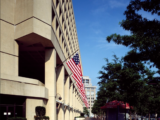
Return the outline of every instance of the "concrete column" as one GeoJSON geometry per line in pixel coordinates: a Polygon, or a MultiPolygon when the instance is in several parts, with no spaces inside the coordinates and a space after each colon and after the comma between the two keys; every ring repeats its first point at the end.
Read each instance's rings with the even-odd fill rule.
{"type": "MultiPolygon", "coordinates": [[[[73,92],[73,108],[75,109],[75,87],[74,85],[73,92]]],[[[75,111],[74,109],[73,111],[73,120],[75,116],[75,111]]]]}
{"type": "MultiPolygon", "coordinates": [[[[73,83],[70,82],[70,107],[72,107],[73,103],[72,104],[73,98],[73,83]]],[[[70,120],[73,120],[73,110],[70,110],[70,120]]]]}
{"type": "MultiPolygon", "coordinates": [[[[57,94],[60,94],[62,98],[61,102],[64,102],[65,98],[64,97],[64,85],[65,73],[64,66],[61,66],[57,68],[57,94]]],[[[60,108],[59,109],[58,116],[58,120],[64,120],[64,104],[61,104],[60,108]]]]}
{"type": "MultiPolygon", "coordinates": [[[[76,91],[76,100],[75,104],[76,110],[78,109],[78,105],[77,98],[78,94],[77,93],[77,89],[76,91]]],[[[77,117],[78,116],[76,111],[76,116],[74,117],[77,117]]]]}
{"type": "MultiPolygon", "coordinates": [[[[68,75],[66,78],[65,76],[65,82],[66,80],[65,85],[65,104],[68,105],[70,101],[70,90],[69,92],[70,88],[69,90],[70,84],[70,79],[68,75]]],[[[70,119],[69,116],[69,109],[67,106],[65,113],[65,120],[69,120],[70,119]]]]}
{"type": "Polygon", "coordinates": [[[56,98],[55,100],[56,92],[56,69],[55,71],[56,65],[56,53],[55,49],[46,49],[45,52],[45,87],[48,88],[48,93],[49,99],[46,106],[46,116],[49,116],[50,120],[56,120],[56,98]]]}
{"type": "Polygon", "coordinates": [[[40,106],[44,106],[45,108],[45,105],[43,101],[44,100],[39,99],[35,99],[27,98],[26,101],[26,116],[27,120],[34,120],[34,116],[36,115],[35,111],[35,107],[40,106]]]}

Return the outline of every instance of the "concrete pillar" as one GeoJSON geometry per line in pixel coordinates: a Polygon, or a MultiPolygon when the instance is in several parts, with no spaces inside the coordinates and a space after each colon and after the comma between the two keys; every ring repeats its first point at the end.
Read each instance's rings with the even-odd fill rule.
{"type": "Polygon", "coordinates": [[[74,85],[73,92],[73,110],[74,108],[73,113],[73,120],[75,116],[75,87],[74,85]]]}
{"type": "MultiPolygon", "coordinates": [[[[64,66],[61,66],[57,68],[57,94],[61,94],[59,95],[63,98],[60,100],[62,103],[64,103],[65,98],[64,97],[64,85],[65,73],[64,66]]],[[[64,104],[62,104],[61,105],[59,109],[58,116],[58,120],[64,120],[64,104]]]]}
{"type": "MultiPolygon", "coordinates": [[[[72,107],[73,103],[72,104],[73,98],[73,83],[70,82],[70,107],[72,107]]],[[[70,110],[70,120],[73,120],[73,110],[70,110]]]]}
{"type": "MultiPolygon", "coordinates": [[[[66,78],[65,76],[65,82],[66,80],[65,85],[65,104],[68,105],[69,105],[70,99],[70,88],[69,90],[70,84],[70,79],[68,75],[66,78]]],[[[69,115],[69,109],[67,106],[65,113],[65,120],[70,120],[69,115]]]]}
{"type": "Polygon", "coordinates": [[[50,120],[56,120],[56,98],[55,100],[56,92],[56,69],[55,71],[56,65],[56,53],[55,49],[46,49],[45,52],[45,87],[48,88],[48,93],[49,99],[46,106],[46,116],[49,116],[50,120]]]}
{"type": "MultiPolygon", "coordinates": [[[[77,90],[75,88],[75,108],[77,111],[77,90]]],[[[77,116],[77,112],[75,110],[75,118],[77,116]]]]}
{"type": "Polygon", "coordinates": [[[35,111],[35,107],[40,106],[44,106],[45,108],[45,104],[43,103],[46,103],[42,101],[44,100],[38,99],[27,98],[26,101],[26,116],[27,120],[34,120],[34,116],[36,115],[35,111]]]}

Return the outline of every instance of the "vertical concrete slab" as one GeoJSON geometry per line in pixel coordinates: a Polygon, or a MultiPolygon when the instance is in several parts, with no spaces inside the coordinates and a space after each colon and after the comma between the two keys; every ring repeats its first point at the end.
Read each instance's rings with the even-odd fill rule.
{"type": "Polygon", "coordinates": [[[51,25],[51,14],[52,16],[51,12],[52,2],[51,0],[34,0],[33,3],[33,16],[50,25],[51,25]]]}
{"type": "MultiPolygon", "coordinates": [[[[0,1],[0,20],[1,18],[1,0],[0,1]]],[[[1,47],[1,35],[2,37],[1,33],[0,31],[0,45],[1,47]]],[[[1,32],[2,27],[1,29],[1,19],[0,21],[0,30],[1,32]]],[[[0,66],[0,73],[1,73],[1,64],[0,66]]],[[[1,53],[0,55],[0,62],[1,60],[1,53]]],[[[0,81],[0,87],[1,85],[1,80],[0,81]]],[[[0,78],[1,78],[1,74],[0,74],[0,78]]],[[[0,92],[1,94],[1,90],[0,88],[0,92]]]]}
{"type": "MultiPolygon", "coordinates": [[[[73,83],[70,82],[70,107],[74,106],[73,105],[72,100],[73,102],[73,83]]],[[[73,110],[70,110],[70,120],[72,120],[73,116],[72,117],[73,113],[73,110]]]]}
{"type": "MultiPolygon", "coordinates": [[[[62,98],[62,100],[60,101],[64,102],[65,101],[64,94],[64,83],[65,75],[64,66],[60,66],[62,67],[58,67],[57,70],[57,84],[56,82],[57,86],[57,94],[60,94],[62,98]]],[[[64,120],[64,105],[62,104],[59,110],[58,116],[58,120],[64,120]]]]}
{"type": "Polygon", "coordinates": [[[38,106],[44,106],[45,108],[45,105],[42,99],[37,99],[27,98],[26,101],[26,116],[27,120],[34,120],[34,116],[36,115],[35,111],[35,107],[38,106]]]}
{"type": "Polygon", "coordinates": [[[70,88],[69,90],[70,84],[70,79],[68,75],[66,78],[65,76],[65,82],[66,80],[65,85],[65,96],[64,94],[65,98],[65,104],[67,104],[68,105],[70,101],[70,90],[69,92],[70,88]]]}
{"type": "Polygon", "coordinates": [[[72,96],[73,102],[73,112],[72,119],[74,120],[75,113],[74,108],[75,110],[75,87],[73,87],[73,98],[72,96]]]}
{"type": "Polygon", "coordinates": [[[55,71],[56,67],[56,53],[55,49],[46,49],[45,52],[45,87],[48,88],[49,92],[48,93],[49,99],[46,106],[46,116],[49,116],[50,118],[50,120],[56,120],[56,69],[55,71]]]}
{"type": "MultiPolygon", "coordinates": [[[[68,105],[70,101],[69,102],[70,98],[69,88],[70,86],[69,87],[70,83],[70,79],[68,75],[66,78],[65,76],[65,82],[66,80],[65,85],[65,96],[64,94],[65,98],[65,104],[68,105]]],[[[67,107],[65,114],[65,120],[69,120],[69,109],[67,107]]]]}
{"type": "Polygon", "coordinates": [[[59,109],[58,118],[58,120],[64,120],[64,105],[62,103],[59,109]]]}
{"type": "Polygon", "coordinates": [[[18,56],[18,45],[14,38],[14,25],[8,23],[3,21],[0,21],[1,26],[1,30],[0,32],[1,36],[1,40],[0,51],[4,51],[3,52],[11,55],[18,56]]]}
{"type": "MultiPolygon", "coordinates": [[[[21,22],[26,20],[32,17],[33,15],[33,1],[35,0],[16,0],[15,11],[14,23],[17,24],[21,23],[21,22]]],[[[11,0],[9,0],[7,0],[9,1],[11,0]]],[[[13,1],[15,0],[12,0],[13,1]]]]}
{"type": "Polygon", "coordinates": [[[0,10],[1,14],[0,12],[1,16],[0,18],[5,21],[11,24],[14,24],[14,14],[15,4],[15,0],[1,0],[1,7],[0,5],[1,12],[0,10]]]}

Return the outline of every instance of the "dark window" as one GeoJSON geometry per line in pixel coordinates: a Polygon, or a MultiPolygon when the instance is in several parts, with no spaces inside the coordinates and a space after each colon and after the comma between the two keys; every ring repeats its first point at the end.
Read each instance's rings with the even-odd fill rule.
{"type": "Polygon", "coordinates": [[[61,16],[62,12],[61,7],[59,10],[59,16],[61,16]]]}
{"type": "Polygon", "coordinates": [[[56,19],[56,31],[57,29],[59,25],[58,26],[58,21],[56,19]]]}
{"type": "Polygon", "coordinates": [[[52,7],[52,22],[55,16],[55,13],[52,7]]]}
{"type": "Polygon", "coordinates": [[[64,23],[64,19],[62,15],[62,25],[64,23]]]}
{"type": "Polygon", "coordinates": [[[64,38],[62,36],[62,44],[64,42],[64,38]]]}
{"type": "Polygon", "coordinates": [[[61,30],[59,28],[59,38],[61,35],[61,30]]]}
{"type": "Polygon", "coordinates": [[[62,0],[62,5],[64,2],[64,0],[62,0]]]}
{"type": "Polygon", "coordinates": [[[56,8],[58,6],[59,2],[59,0],[56,0],[56,8]]]}

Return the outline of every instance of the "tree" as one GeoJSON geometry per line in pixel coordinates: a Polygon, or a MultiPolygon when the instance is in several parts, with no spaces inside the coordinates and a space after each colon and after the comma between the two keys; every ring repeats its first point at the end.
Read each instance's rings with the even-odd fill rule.
{"type": "Polygon", "coordinates": [[[143,18],[139,13],[138,15],[138,11],[142,9],[147,12],[151,12],[149,13],[160,15],[160,1],[158,0],[131,0],[130,4],[127,6],[127,10],[124,13],[125,17],[126,15],[126,20],[122,20],[122,22],[120,22],[121,27],[122,27],[126,30],[130,31],[131,33],[131,35],[121,35],[113,34],[107,37],[107,40],[108,42],[113,41],[117,44],[121,44],[128,47],[132,48],[132,49],[124,58],[125,60],[133,62],[144,61],[146,64],[146,61],[149,61],[153,63],[150,67],[155,67],[159,69],[157,72],[160,73],[160,27],[160,21],[156,20],[158,19],[150,20],[143,18]]]}
{"type": "Polygon", "coordinates": [[[146,84],[148,82],[148,78],[151,78],[154,74],[154,72],[153,72],[146,67],[144,65],[142,62],[132,62],[126,61],[122,58],[119,60],[114,54],[114,58],[113,61],[115,62],[110,62],[106,59],[107,64],[104,67],[103,65],[103,70],[100,71],[101,76],[99,77],[100,81],[98,83],[100,87],[100,91],[97,93],[102,93],[102,95],[100,94],[98,94],[97,100],[100,101],[102,96],[104,96],[106,97],[103,97],[104,101],[107,99],[110,101],[114,100],[123,101],[128,103],[132,106],[134,107],[134,111],[136,112],[140,111],[146,113],[148,109],[147,108],[148,106],[142,104],[146,103],[150,103],[150,102],[152,91],[148,91],[148,89],[151,87],[146,84]],[[147,100],[148,98],[148,102],[147,100]]]}
{"type": "Polygon", "coordinates": [[[88,107],[84,107],[83,112],[85,114],[88,116],[89,116],[89,112],[87,108],[88,107]]]}

